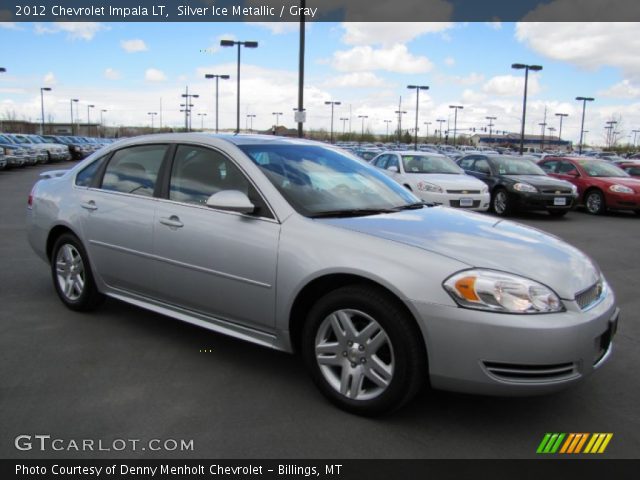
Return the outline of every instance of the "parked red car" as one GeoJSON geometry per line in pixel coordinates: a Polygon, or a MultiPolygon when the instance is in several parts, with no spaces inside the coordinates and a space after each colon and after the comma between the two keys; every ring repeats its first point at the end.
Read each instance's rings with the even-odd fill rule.
{"type": "Polygon", "coordinates": [[[607,161],[583,157],[546,157],[538,163],[546,173],[554,177],[568,181],[575,185],[578,189],[578,202],[583,204],[589,214],[603,214],[607,209],[626,210],[633,210],[636,214],[640,214],[640,179],[631,177],[627,172],[607,161]]]}
{"type": "Polygon", "coordinates": [[[620,162],[615,165],[620,168],[631,176],[636,178],[640,178],[640,161],[628,161],[626,162],[620,162]]]}

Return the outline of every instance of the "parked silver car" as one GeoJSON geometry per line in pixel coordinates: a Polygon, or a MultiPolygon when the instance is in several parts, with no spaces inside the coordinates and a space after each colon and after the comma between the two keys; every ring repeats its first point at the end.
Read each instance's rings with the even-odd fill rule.
{"type": "Polygon", "coordinates": [[[139,137],[108,146],[67,171],[51,171],[32,188],[28,207],[29,243],[51,267],[53,283],[62,302],[74,311],[94,309],[105,295],[218,332],[287,352],[299,351],[319,389],[341,408],[370,416],[394,409],[411,399],[428,378],[435,388],[489,394],[533,394],[557,391],[589,375],[609,357],[619,314],[614,295],[598,267],[585,254],[557,238],[526,226],[466,211],[426,206],[412,193],[382,173],[338,149],[314,142],[267,136],[174,134],[139,137]]]}

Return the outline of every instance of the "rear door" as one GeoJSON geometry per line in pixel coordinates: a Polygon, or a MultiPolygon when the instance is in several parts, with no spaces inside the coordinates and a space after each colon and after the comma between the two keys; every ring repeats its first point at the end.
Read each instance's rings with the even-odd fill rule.
{"type": "Polygon", "coordinates": [[[111,287],[146,296],[153,295],[155,291],[152,256],[154,219],[157,200],[153,198],[158,182],[158,175],[169,148],[166,144],[130,146],[116,151],[106,161],[94,184],[80,193],[80,202],[81,222],[87,249],[95,270],[105,283],[111,287]]]}

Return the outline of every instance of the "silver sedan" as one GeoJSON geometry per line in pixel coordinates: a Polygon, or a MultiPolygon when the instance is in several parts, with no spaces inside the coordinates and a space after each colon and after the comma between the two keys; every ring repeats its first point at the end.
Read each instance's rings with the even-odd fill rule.
{"type": "Polygon", "coordinates": [[[614,295],[596,264],[583,253],[555,237],[521,225],[470,212],[426,205],[401,185],[342,150],[314,142],[266,136],[175,134],[138,137],[105,147],[68,171],[48,171],[32,190],[28,205],[29,240],[33,248],[50,266],[55,291],[69,309],[85,311],[98,307],[104,295],[247,341],[289,352],[299,351],[316,385],[332,402],[352,412],[371,416],[395,409],[410,400],[428,379],[433,388],[487,394],[516,395],[552,392],[578,382],[603,364],[610,354],[619,314],[614,295]]]}

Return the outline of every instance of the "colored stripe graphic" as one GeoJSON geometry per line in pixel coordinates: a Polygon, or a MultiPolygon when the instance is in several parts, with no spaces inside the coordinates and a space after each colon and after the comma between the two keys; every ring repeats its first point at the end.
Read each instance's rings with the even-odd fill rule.
{"type": "Polygon", "coordinates": [[[563,433],[546,433],[535,452],[539,454],[577,454],[584,453],[589,454],[604,453],[613,436],[613,433],[571,433],[567,434],[563,433]]]}

